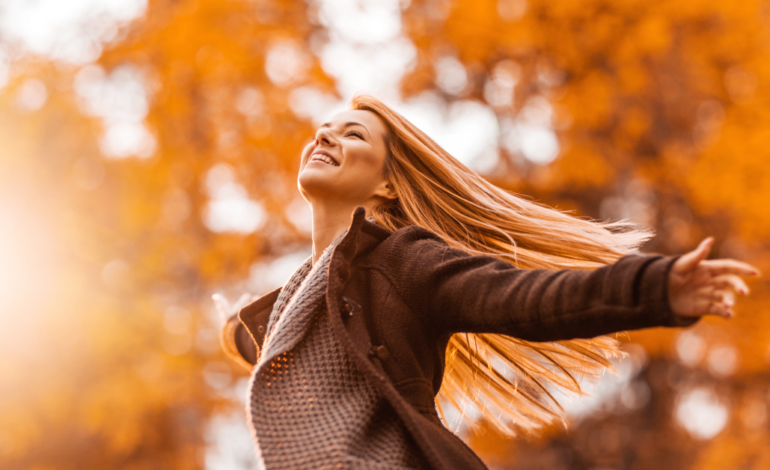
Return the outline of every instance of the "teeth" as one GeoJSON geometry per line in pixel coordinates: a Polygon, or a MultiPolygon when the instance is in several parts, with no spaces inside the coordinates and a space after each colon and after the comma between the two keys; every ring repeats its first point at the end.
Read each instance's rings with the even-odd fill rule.
{"type": "Polygon", "coordinates": [[[324,162],[333,166],[339,166],[330,158],[322,154],[317,154],[313,155],[312,160],[319,160],[324,162]]]}

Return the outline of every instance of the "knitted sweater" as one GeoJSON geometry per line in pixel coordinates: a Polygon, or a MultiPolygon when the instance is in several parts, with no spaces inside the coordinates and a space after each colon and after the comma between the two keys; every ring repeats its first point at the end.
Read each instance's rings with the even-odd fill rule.
{"type": "Polygon", "coordinates": [[[282,291],[271,313],[263,354],[252,375],[249,409],[258,451],[266,469],[348,468],[355,469],[392,469],[425,468],[425,463],[413,440],[391,407],[350,360],[333,332],[325,302],[330,255],[341,236],[323,254],[315,266],[308,260],[296,271],[282,291]]]}

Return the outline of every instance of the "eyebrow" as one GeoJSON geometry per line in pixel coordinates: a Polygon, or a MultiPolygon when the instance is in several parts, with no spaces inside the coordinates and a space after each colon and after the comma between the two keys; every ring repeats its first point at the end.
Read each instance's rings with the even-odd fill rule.
{"type": "MultiPolygon", "coordinates": [[[[365,131],[366,130],[367,134],[371,135],[366,127],[362,124],[358,122],[350,121],[345,123],[342,127],[344,129],[348,127],[356,125],[363,127],[365,131]]],[[[318,127],[320,128],[328,128],[332,127],[331,123],[327,122],[318,127]]]]}

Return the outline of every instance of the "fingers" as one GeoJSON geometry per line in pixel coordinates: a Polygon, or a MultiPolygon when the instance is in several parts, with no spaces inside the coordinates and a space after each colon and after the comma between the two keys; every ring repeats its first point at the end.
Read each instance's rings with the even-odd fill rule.
{"type": "Polygon", "coordinates": [[[730,274],[726,274],[711,278],[711,284],[718,289],[731,289],[741,294],[746,295],[749,293],[749,289],[745,282],[737,275],[730,274]]]}
{"type": "Polygon", "coordinates": [[[711,298],[711,303],[718,303],[723,305],[728,308],[732,308],[735,304],[735,294],[730,290],[717,290],[712,293],[711,298]]]}
{"type": "Polygon", "coordinates": [[[707,304],[705,315],[717,315],[726,318],[732,318],[735,316],[734,307],[736,303],[736,293],[747,294],[748,288],[743,280],[736,275],[723,275],[712,278],[709,282],[698,289],[698,295],[701,299],[698,303],[703,306],[707,304]]]}
{"type": "Polygon", "coordinates": [[[731,307],[727,307],[725,304],[717,302],[718,303],[712,303],[709,307],[707,313],[709,315],[715,315],[720,316],[726,318],[731,318],[735,315],[731,307]]]}
{"type": "Polygon", "coordinates": [[[737,292],[744,295],[749,293],[748,286],[740,276],[754,276],[759,275],[759,270],[750,264],[732,259],[726,259],[706,260],[713,242],[713,238],[709,237],[701,242],[696,249],[680,257],[673,265],[669,279],[670,292],[675,292],[676,303],[680,315],[716,315],[726,318],[733,318],[737,292]]]}
{"type": "Polygon", "coordinates": [[[698,264],[700,262],[706,259],[714,240],[712,237],[708,237],[701,242],[697,248],[683,255],[679,260],[679,266],[682,271],[686,272],[695,268],[698,264]]]}
{"type": "Polygon", "coordinates": [[[732,259],[720,259],[716,260],[704,260],[701,265],[708,269],[709,273],[716,276],[726,274],[730,274],[744,276],[755,276],[759,274],[759,270],[755,267],[746,263],[732,259]]]}
{"type": "Polygon", "coordinates": [[[732,290],[717,290],[712,293],[709,308],[707,313],[709,314],[721,316],[725,318],[732,318],[734,315],[735,296],[732,290]]]}

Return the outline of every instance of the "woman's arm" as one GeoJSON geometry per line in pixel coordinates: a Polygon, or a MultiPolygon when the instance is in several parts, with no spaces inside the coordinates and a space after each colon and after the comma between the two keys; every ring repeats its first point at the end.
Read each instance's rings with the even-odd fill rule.
{"type": "MultiPolygon", "coordinates": [[[[673,267],[680,258],[670,257],[629,255],[610,265],[593,270],[568,270],[556,271],[519,269],[504,261],[488,256],[474,256],[447,246],[434,238],[422,237],[415,231],[410,241],[407,236],[401,243],[400,267],[395,267],[396,288],[407,303],[429,320],[431,325],[449,332],[476,332],[501,333],[532,341],[546,341],[592,337],[618,331],[658,326],[686,326],[695,322],[703,313],[674,311],[681,302],[669,303],[669,287],[674,289],[675,299],[690,295],[679,293],[680,283],[669,284],[668,280],[673,267]]],[[[678,266],[691,266],[689,253],[678,266]]]]}

